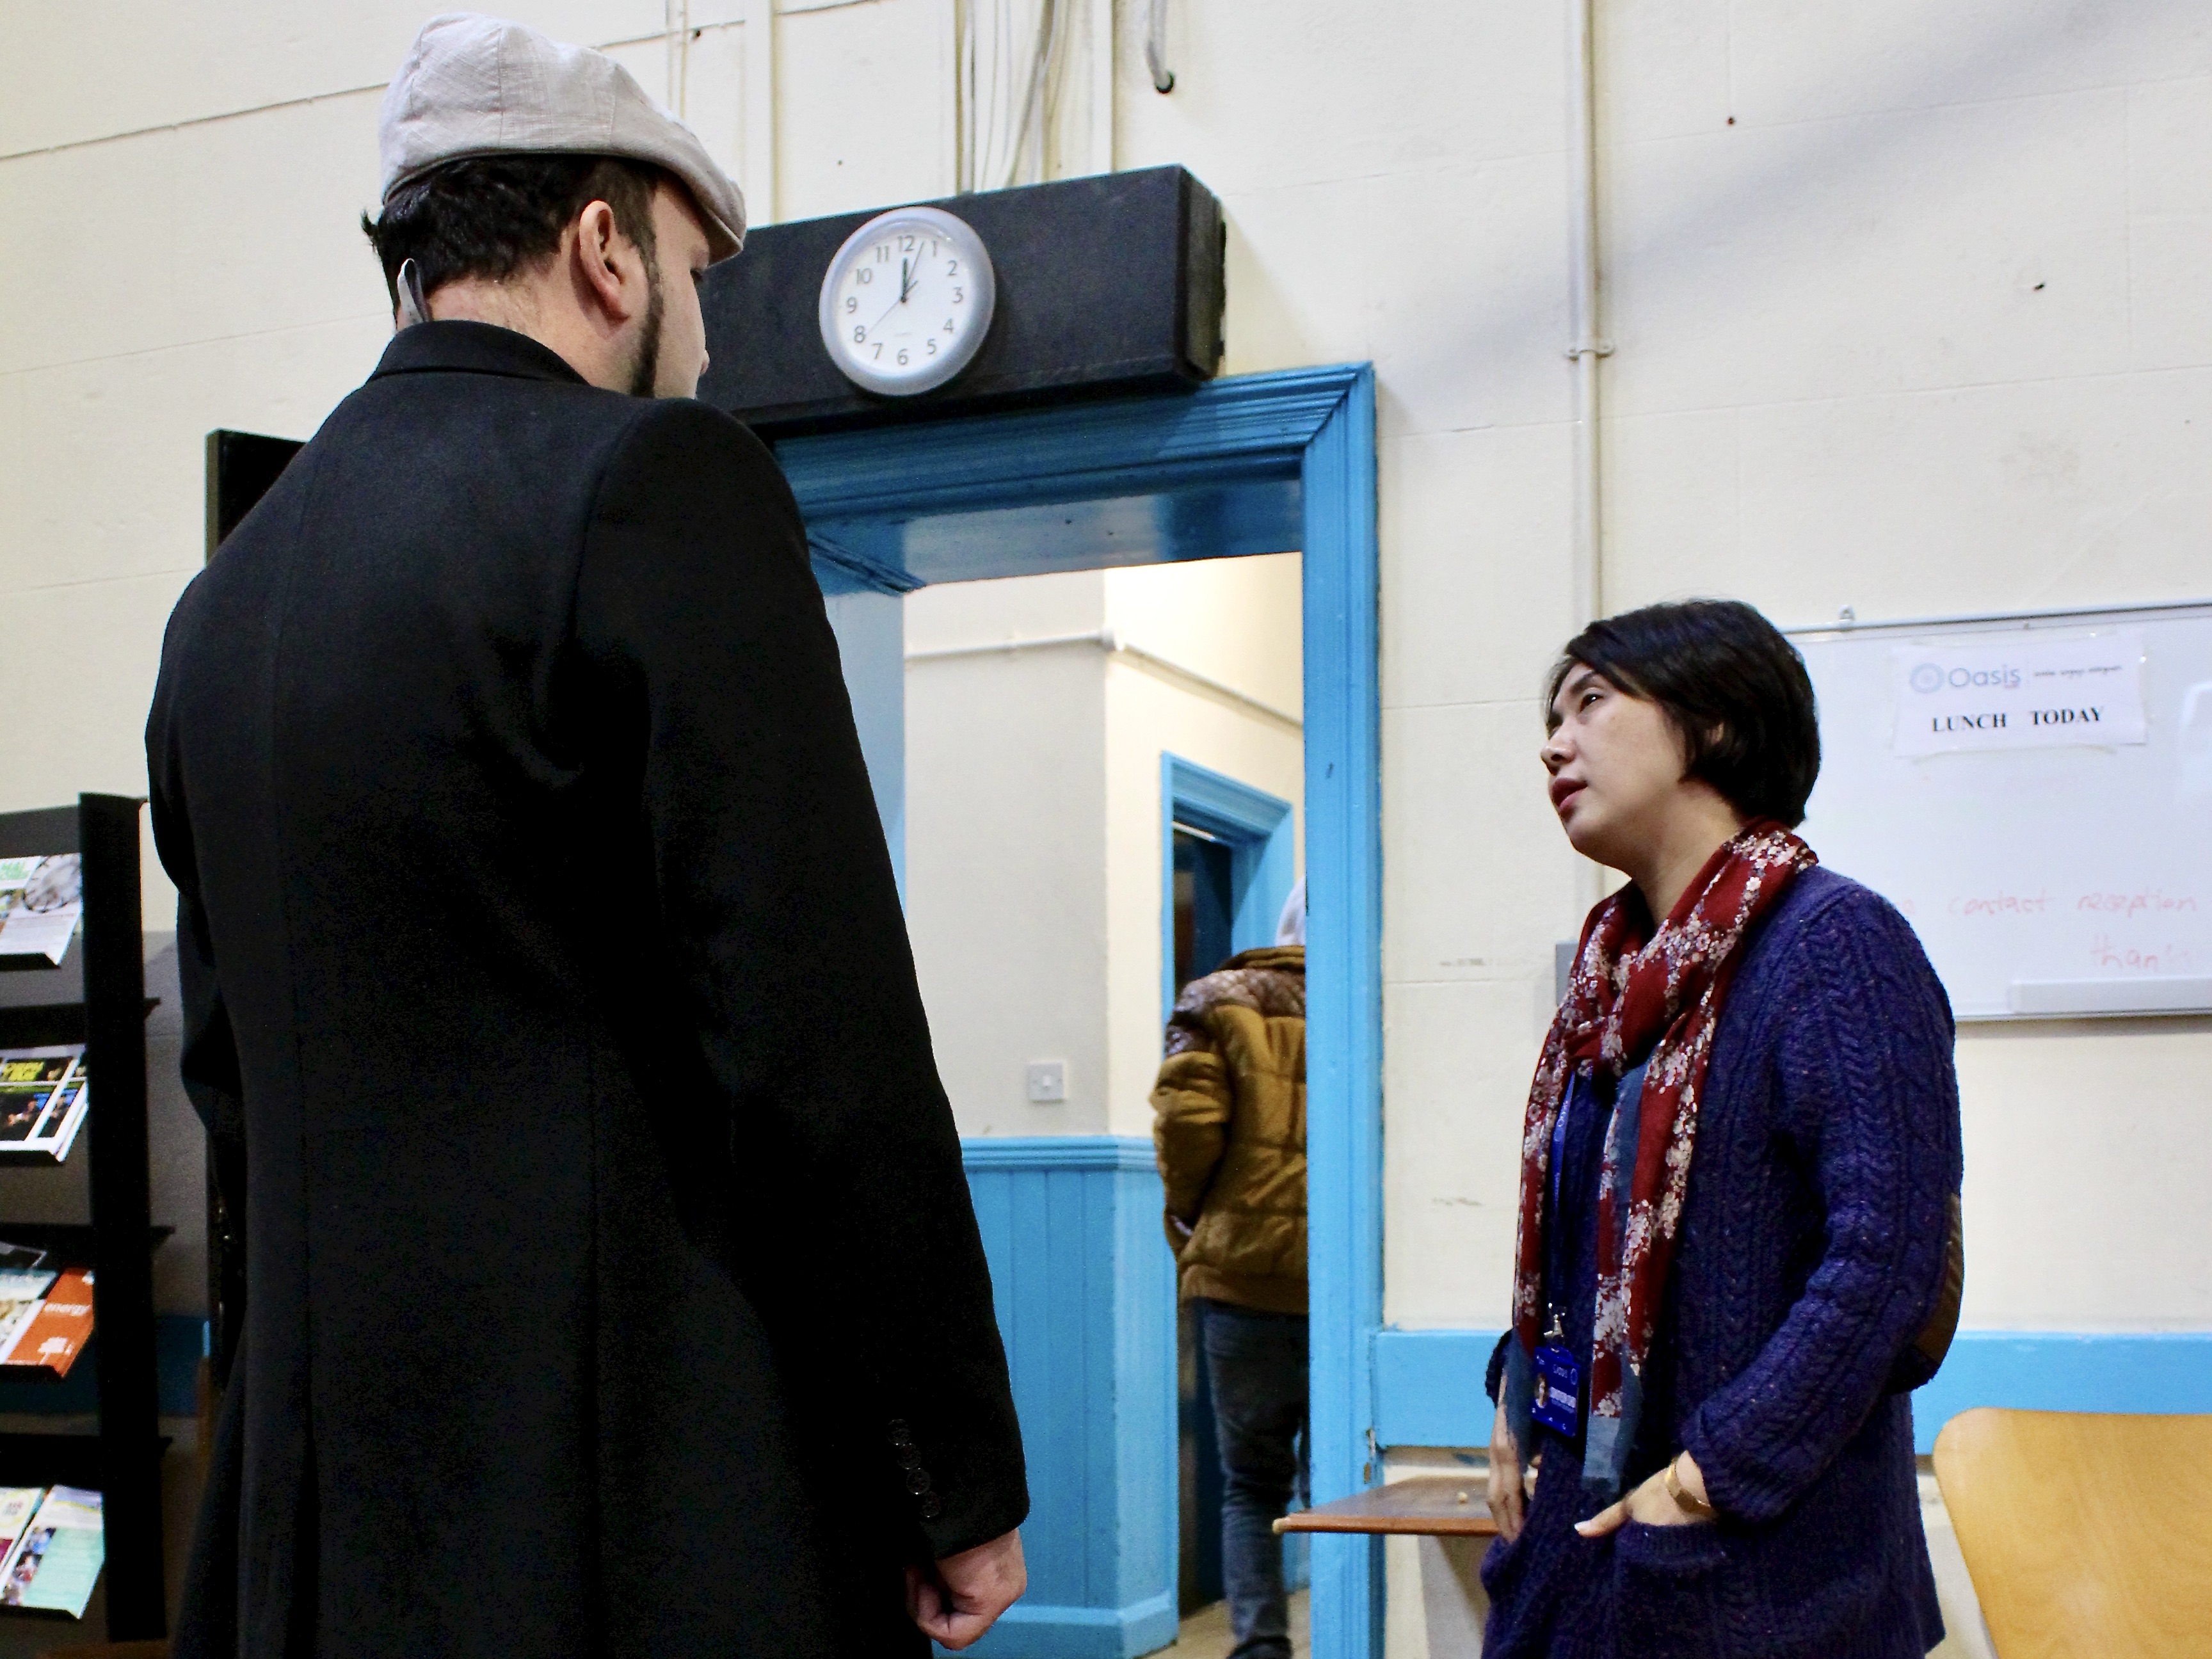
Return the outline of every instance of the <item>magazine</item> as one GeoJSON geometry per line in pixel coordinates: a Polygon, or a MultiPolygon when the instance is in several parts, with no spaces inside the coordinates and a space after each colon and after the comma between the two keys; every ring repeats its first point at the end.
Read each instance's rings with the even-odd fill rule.
{"type": "Polygon", "coordinates": [[[42,1487],[0,1487],[0,1564],[3,1562],[26,1529],[27,1524],[47,1491],[42,1487]]]}
{"type": "Polygon", "coordinates": [[[45,967],[60,964],[76,931],[82,909],[81,857],[77,854],[0,857],[0,967],[45,967]]]}
{"type": "Polygon", "coordinates": [[[0,1357],[11,1352],[36,1316],[42,1302],[38,1298],[0,1300],[0,1357]]]}
{"type": "Polygon", "coordinates": [[[0,1304],[0,1376],[23,1367],[38,1368],[57,1379],[65,1377],[91,1336],[94,1327],[94,1274],[89,1269],[67,1268],[58,1273],[48,1295],[11,1311],[0,1304]]]}
{"type": "Polygon", "coordinates": [[[55,1272],[48,1264],[47,1252],[34,1247],[0,1241],[0,1300],[35,1299],[45,1295],[53,1282],[55,1272]]]}
{"type": "Polygon", "coordinates": [[[83,1044],[0,1050],[0,1155],[30,1155],[60,1163],[67,1158],[89,1107],[83,1044]]]}
{"type": "Polygon", "coordinates": [[[59,1485],[48,1491],[0,1567],[0,1605],[55,1611],[81,1618],[105,1562],[101,1493],[59,1485]]]}

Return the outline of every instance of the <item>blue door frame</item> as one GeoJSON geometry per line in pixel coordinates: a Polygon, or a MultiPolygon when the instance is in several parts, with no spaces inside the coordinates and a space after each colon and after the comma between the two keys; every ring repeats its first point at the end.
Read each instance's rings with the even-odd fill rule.
{"type": "MultiPolygon", "coordinates": [[[[1197,828],[1228,844],[1231,860],[1234,911],[1230,922],[1231,950],[1239,951],[1272,944],[1281,910],[1295,880],[1295,829],[1290,803],[1170,753],[1162,754],[1161,800],[1163,1024],[1171,1013],[1176,992],[1175,950],[1174,832],[1177,823],[1197,828]]],[[[1197,972],[1209,971],[1212,964],[1200,964],[1197,972]]]]}
{"type": "MultiPolygon", "coordinates": [[[[1381,1110],[1381,852],[1375,406],[1372,368],[1360,364],[1234,377],[1182,394],[1113,400],[790,439],[776,447],[807,523],[817,563],[844,580],[897,592],[919,583],[1294,549],[1303,552],[1308,948],[1309,1202],[1312,1476],[1316,1503],[1345,1496],[1378,1480],[1371,1347],[1382,1316],[1381,1110]]],[[[1382,1651],[1382,1589],[1380,1540],[1322,1535],[1312,1553],[1313,1650],[1318,1659],[1372,1659],[1382,1651]]]]}

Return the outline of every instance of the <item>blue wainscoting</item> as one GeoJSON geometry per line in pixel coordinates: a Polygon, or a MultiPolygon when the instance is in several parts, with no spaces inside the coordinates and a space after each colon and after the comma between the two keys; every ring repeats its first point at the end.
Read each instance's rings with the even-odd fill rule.
{"type": "Polygon", "coordinates": [[[1115,1136],[967,1139],[963,1152],[987,1255],[1023,1429],[1032,1508],[1023,1531],[1030,1589],[972,1652],[987,1659],[1131,1659],[1170,1644],[1176,1638],[1177,1510],[1175,1286],[1173,1261],[1161,1231],[1162,1192],[1150,1139],[1115,1136]]]}
{"type": "MultiPolygon", "coordinates": [[[[1978,1406],[2088,1412],[2212,1413],[2212,1333],[2022,1333],[1968,1330],[1960,1332],[1938,1376],[1913,1396],[1917,1449],[1928,1454],[1943,1425],[1960,1412],[1978,1406]]],[[[1498,1334],[1495,1331],[1384,1329],[1375,1334],[1373,1358],[1377,1402],[1376,1437],[1385,1446],[1479,1447],[1487,1445],[1493,1411],[1483,1389],[1485,1370],[1498,1334]]]]}

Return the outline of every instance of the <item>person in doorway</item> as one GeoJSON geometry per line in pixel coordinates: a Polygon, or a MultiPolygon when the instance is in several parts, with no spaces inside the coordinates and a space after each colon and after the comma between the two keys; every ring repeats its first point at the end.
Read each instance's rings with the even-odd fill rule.
{"type": "Polygon", "coordinates": [[[1197,1304],[1224,1484],[1222,1512],[1222,1567],[1237,1659],[1289,1659],[1291,1650],[1281,1545],[1271,1525],[1307,1492],[1308,1370],[1306,1249],[1304,889],[1301,882],[1284,908],[1275,946],[1244,951],[1182,988],[1167,1028],[1165,1056],[1152,1097],[1169,1241],[1177,1257],[1180,1296],[1197,1304]]]}
{"type": "Polygon", "coordinates": [[[796,506],[766,447],[692,396],[706,360],[700,280],[741,243],[743,202],[696,139],[607,58],[496,19],[449,14],[424,26],[382,106],[382,212],[369,229],[402,325],[371,379],[342,404],[177,604],[146,735],[160,856],[179,889],[188,1079],[210,1109],[219,1170],[241,1172],[250,1291],[175,1646],[191,1656],[871,1659],[971,1644],[1024,1588],[1024,1465],[983,1254],[923,1015],[886,848],[796,506]],[[465,1567],[425,1577],[422,1554],[465,1567]]]}
{"type": "Polygon", "coordinates": [[[1481,1569],[1492,1602],[1485,1655],[1604,1659],[1620,1654],[1920,1656],[1943,1636],[1918,1508],[1908,1391],[1932,1376],[1955,1325],[1961,1281],[1960,1122],[1948,1003],[1910,927],[1885,900],[1820,866],[1796,834],[1820,765],[1814,693],[1795,648],[1749,605],[1705,602],[1652,606],[1594,623],[1571,641],[1553,675],[1543,758],[1553,805],[1573,848],[1630,879],[1591,912],[1528,1097],[1512,1320],[1492,1360],[1489,1504],[1501,1530],[1481,1569]]]}

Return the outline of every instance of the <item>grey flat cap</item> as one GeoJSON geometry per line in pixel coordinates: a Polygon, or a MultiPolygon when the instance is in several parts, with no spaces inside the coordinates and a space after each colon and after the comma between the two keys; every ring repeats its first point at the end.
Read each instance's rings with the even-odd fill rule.
{"type": "Polygon", "coordinates": [[[706,225],[713,260],[728,258],[741,248],[746,223],[742,194],[688,127],[650,97],[623,67],[597,50],[558,42],[522,23],[475,14],[453,13],[434,16],[423,26],[386,94],[378,124],[384,199],[407,181],[439,163],[465,158],[509,153],[556,153],[619,156],[658,165],[684,182],[706,225]]]}

